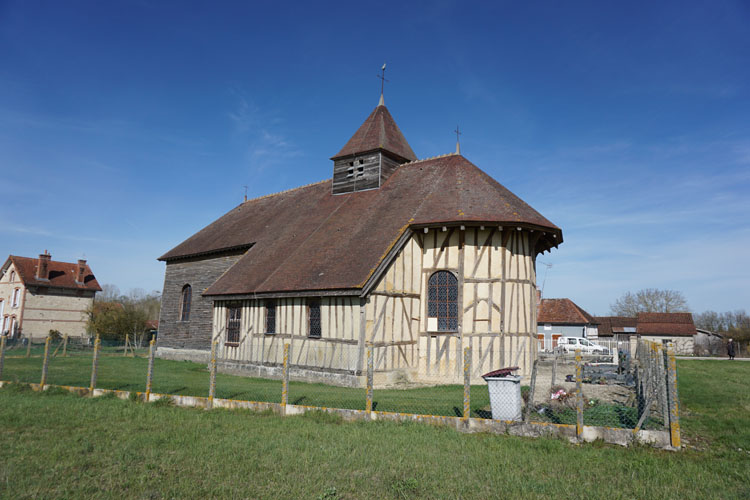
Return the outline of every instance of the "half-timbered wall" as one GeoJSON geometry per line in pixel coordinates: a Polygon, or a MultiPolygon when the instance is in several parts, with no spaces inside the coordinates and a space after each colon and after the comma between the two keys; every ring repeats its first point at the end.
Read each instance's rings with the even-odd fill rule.
{"type": "Polygon", "coordinates": [[[287,298],[273,299],[276,304],[276,333],[266,333],[266,300],[246,300],[234,302],[215,301],[213,313],[214,338],[219,341],[219,357],[225,361],[272,366],[280,366],[283,362],[283,343],[290,343],[290,363],[296,367],[337,371],[358,374],[362,366],[362,351],[360,347],[360,297],[321,297],[320,302],[322,335],[320,339],[308,338],[308,311],[306,298],[287,298]],[[227,309],[232,306],[240,306],[242,310],[239,346],[227,345],[226,331],[227,309]]]}
{"type": "Polygon", "coordinates": [[[472,377],[476,383],[482,374],[501,367],[520,366],[522,374],[528,374],[536,352],[536,305],[534,257],[531,242],[534,236],[524,230],[470,227],[463,229],[456,227],[415,233],[410,237],[364,301],[357,297],[321,297],[320,302],[322,335],[320,339],[309,339],[307,299],[303,297],[276,299],[276,334],[265,333],[265,300],[251,300],[214,303],[214,338],[219,341],[221,359],[239,363],[278,366],[282,361],[284,343],[290,342],[292,366],[362,375],[365,345],[372,345],[376,385],[410,381],[436,383],[460,383],[463,379],[463,348],[472,348],[472,377]],[[433,273],[442,270],[449,271],[458,278],[459,325],[455,332],[431,331],[427,316],[427,282],[433,273]],[[239,346],[226,345],[227,307],[235,304],[243,308],[239,346]]]}
{"type": "Polygon", "coordinates": [[[459,228],[432,229],[412,236],[368,298],[366,309],[366,339],[373,344],[376,375],[380,372],[395,374],[380,381],[398,381],[400,373],[406,378],[435,382],[456,382],[462,379],[463,347],[472,347],[472,376],[476,379],[484,373],[505,366],[520,366],[522,374],[528,374],[535,353],[536,309],[534,256],[530,243],[530,232],[511,229],[469,227],[463,230],[459,228]],[[452,272],[458,278],[460,311],[457,331],[453,333],[430,331],[427,315],[427,281],[433,273],[441,270],[452,272]],[[413,362],[415,353],[419,362],[413,362]]]}

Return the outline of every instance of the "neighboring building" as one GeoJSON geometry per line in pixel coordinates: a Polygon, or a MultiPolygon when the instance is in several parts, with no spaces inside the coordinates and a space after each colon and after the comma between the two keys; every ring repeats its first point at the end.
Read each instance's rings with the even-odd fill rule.
{"type": "Polygon", "coordinates": [[[80,260],[76,263],[53,261],[46,251],[37,258],[9,256],[0,270],[0,330],[11,338],[31,338],[37,340],[45,338],[51,330],[56,330],[71,337],[86,337],[86,311],[93,302],[95,293],[101,289],[85,260],[80,260]]]}
{"type": "Polygon", "coordinates": [[[598,324],[595,318],[568,298],[559,299],[541,299],[539,302],[537,320],[537,328],[538,350],[551,351],[557,346],[557,339],[562,336],[583,337],[593,340],[598,339],[598,324]]]}
{"type": "Polygon", "coordinates": [[[624,343],[629,343],[631,336],[637,336],[637,318],[609,316],[607,317],[595,317],[594,319],[598,324],[598,336],[603,340],[611,340],[624,343]]]}
{"type": "Polygon", "coordinates": [[[594,318],[599,322],[599,337],[603,339],[609,338],[623,344],[630,344],[629,348],[632,349],[636,339],[641,338],[655,342],[665,343],[673,343],[676,354],[685,355],[693,355],[696,330],[691,313],[639,313],[637,318],[619,317],[598,317],[594,318]]]}
{"type": "Polygon", "coordinates": [[[639,337],[643,339],[666,344],[672,342],[676,354],[681,355],[692,355],[694,352],[694,338],[697,332],[692,317],[692,313],[639,313],[637,319],[637,332],[639,337]]]}
{"type": "Polygon", "coordinates": [[[282,362],[283,343],[290,343],[293,376],[361,386],[366,368],[366,346],[373,346],[376,384],[395,380],[462,381],[462,348],[472,346],[474,380],[491,369],[518,364],[526,374],[536,354],[536,256],[562,243],[561,230],[457,152],[419,161],[380,98],[381,102],[333,159],[333,177],[324,181],[244,202],[161,257],[166,264],[157,352],[160,357],[207,359],[212,337],[218,341],[224,368],[243,369],[250,373],[275,376],[282,362]]]}

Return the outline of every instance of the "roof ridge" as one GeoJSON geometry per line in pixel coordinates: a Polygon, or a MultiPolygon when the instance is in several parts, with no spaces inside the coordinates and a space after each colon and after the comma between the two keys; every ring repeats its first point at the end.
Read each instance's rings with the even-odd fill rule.
{"type": "Polygon", "coordinates": [[[436,156],[419,159],[402,164],[402,166],[411,165],[423,162],[450,156],[461,156],[460,153],[452,152],[436,156]]]}
{"type": "Polygon", "coordinates": [[[240,204],[240,206],[253,201],[256,201],[278,195],[283,194],[324,183],[329,181],[331,179],[323,179],[323,180],[284,190],[278,192],[266,194],[255,198],[249,199],[240,204]]]}

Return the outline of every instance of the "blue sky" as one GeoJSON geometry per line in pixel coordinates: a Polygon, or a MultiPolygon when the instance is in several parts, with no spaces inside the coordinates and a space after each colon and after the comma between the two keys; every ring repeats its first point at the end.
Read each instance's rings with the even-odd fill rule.
{"type": "Polygon", "coordinates": [[[46,248],[59,260],[87,258],[100,282],[150,290],[162,288],[164,266],[157,257],[241,202],[245,184],[251,198],[331,177],[333,156],[378,103],[380,66],[387,61],[386,103],[419,158],[453,151],[456,123],[462,128],[462,153],[564,230],[565,243],[539,259],[538,273],[547,297],[569,297],[591,313],[606,314],[611,303],[624,292],[649,287],[682,290],[694,311],[750,308],[750,273],[747,260],[750,233],[750,4],[739,2],[503,2],[473,5],[463,2],[334,3],[126,1],[120,2],[48,2],[0,0],[0,253],[35,256],[46,248]]]}

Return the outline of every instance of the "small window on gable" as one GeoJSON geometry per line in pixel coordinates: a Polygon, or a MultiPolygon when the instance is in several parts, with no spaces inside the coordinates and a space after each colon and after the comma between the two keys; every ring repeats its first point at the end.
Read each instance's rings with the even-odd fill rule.
{"type": "Polygon", "coordinates": [[[266,300],[265,304],[266,308],[266,334],[276,334],[276,305],[275,300],[266,300]]]}
{"type": "Polygon", "coordinates": [[[321,338],[322,333],[321,324],[321,318],[320,301],[317,299],[308,299],[308,337],[313,338],[321,338]]]}
{"type": "Polygon", "coordinates": [[[180,307],[180,321],[184,322],[189,321],[190,316],[191,304],[191,300],[192,290],[191,285],[187,284],[182,288],[180,307]]]}
{"type": "Polygon", "coordinates": [[[10,273],[9,280],[10,282],[14,282],[15,280],[15,272],[13,269],[10,273]]]}
{"type": "Polygon", "coordinates": [[[229,346],[235,346],[239,345],[240,337],[241,313],[241,306],[237,305],[232,305],[227,308],[226,340],[225,344],[229,346]]]}
{"type": "Polygon", "coordinates": [[[431,317],[437,319],[436,325],[433,325],[432,331],[448,332],[457,331],[458,327],[458,282],[456,277],[450,271],[438,271],[429,278],[428,285],[428,330],[431,317]]]}

